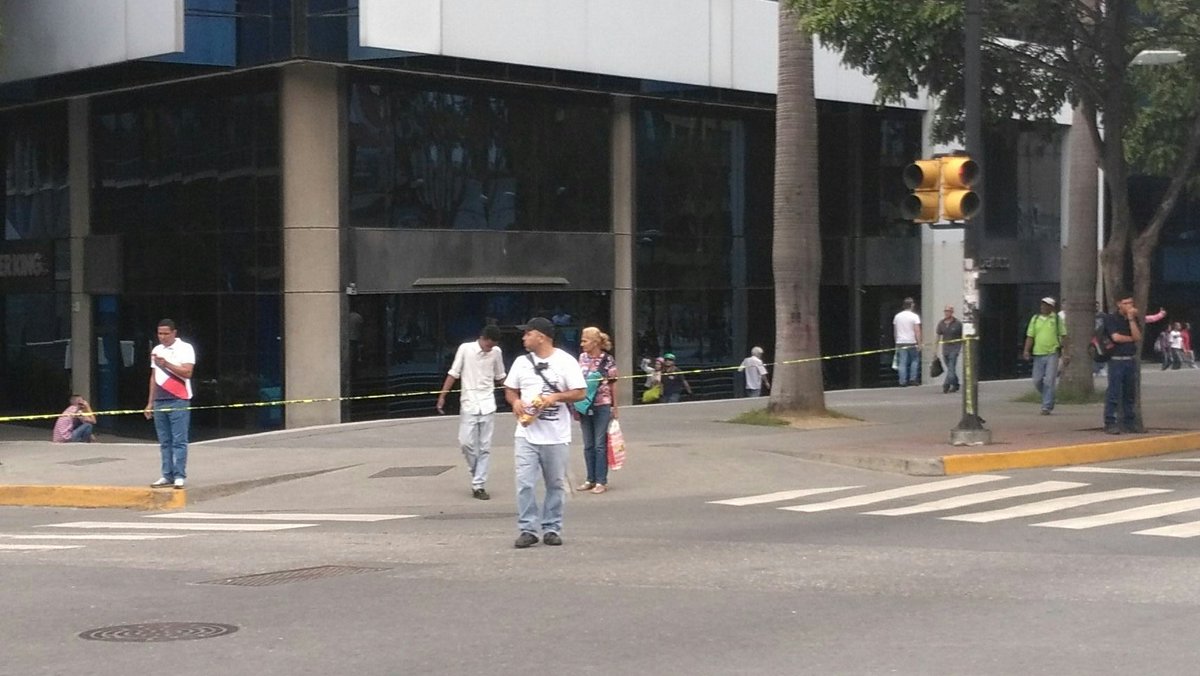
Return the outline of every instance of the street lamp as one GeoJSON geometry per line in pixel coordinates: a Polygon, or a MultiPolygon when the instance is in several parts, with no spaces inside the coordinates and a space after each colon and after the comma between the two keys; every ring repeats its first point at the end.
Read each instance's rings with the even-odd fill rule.
{"type": "Polygon", "coordinates": [[[1163,49],[1159,50],[1144,50],[1138,53],[1129,64],[1133,66],[1151,66],[1172,64],[1180,62],[1186,57],[1185,53],[1181,51],[1173,49],[1163,49]]]}

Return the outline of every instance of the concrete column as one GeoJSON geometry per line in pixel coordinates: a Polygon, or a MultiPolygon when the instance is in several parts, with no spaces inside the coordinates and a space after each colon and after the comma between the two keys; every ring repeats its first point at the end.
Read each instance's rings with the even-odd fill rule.
{"type": "MultiPolygon", "coordinates": [[[[341,356],[340,219],[341,209],[341,144],[339,80],[336,68],[328,64],[298,63],[282,67],[280,99],[280,135],[281,157],[285,399],[333,398],[340,397],[342,361],[341,356]]],[[[288,405],[285,426],[292,428],[340,422],[340,402],[334,401],[288,405]]]]}
{"type": "MultiPolygon", "coordinates": [[[[931,349],[936,343],[936,325],[943,319],[943,309],[947,304],[956,307],[956,317],[964,322],[964,274],[963,270],[964,232],[963,228],[947,229],[935,229],[927,225],[921,225],[921,296],[918,300],[925,348],[922,357],[922,382],[929,382],[929,369],[935,352],[931,349]]],[[[923,118],[923,148],[922,157],[928,158],[938,153],[949,153],[956,145],[934,145],[931,139],[934,114],[933,103],[923,118]]]]}
{"type": "MultiPolygon", "coordinates": [[[[616,96],[613,100],[611,133],[611,213],[614,244],[614,285],[611,301],[612,336],[622,371],[633,368],[638,360],[635,331],[634,292],[634,244],[636,200],[635,130],[630,97],[616,96]]],[[[620,380],[618,399],[619,405],[628,405],[633,403],[633,389],[631,379],[620,380]]]]}
{"type": "Polygon", "coordinates": [[[89,99],[75,98],[68,101],[68,181],[69,191],[71,327],[71,390],[92,400],[92,391],[95,344],[93,325],[93,307],[91,295],[84,292],[84,242],[91,232],[90,219],[90,150],[89,99]]]}

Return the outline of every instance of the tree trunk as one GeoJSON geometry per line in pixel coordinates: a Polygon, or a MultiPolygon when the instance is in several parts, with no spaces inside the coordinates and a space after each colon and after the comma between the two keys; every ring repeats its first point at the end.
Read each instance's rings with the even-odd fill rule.
{"type": "Polygon", "coordinates": [[[821,243],[819,226],[817,161],[818,157],[817,114],[813,78],[813,40],[810,34],[800,32],[793,12],[780,2],[779,11],[779,48],[774,197],[773,267],[775,290],[776,328],[776,363],[769,408],[772,413],[799,414],[822,414],[825,410],[819,329],[819,290],[821,263],[821,243]]]}
{"type": "Polygon", "coordinates": [[[1063,371],[1060,389],[1068,397],[1086,398],[1094,392],[1092,360],[1087,356],[1087,347],[1093,334],[1097,272],[1096,268],[1098,165],[1095,146],[1091,141],[1086,120],[1089,112],[1094,120],[1094,110],[1079,105],[1073,112],[1072,129],[1068,138],[1069,220],[1067,224],[1067,244],[1062,248],[1060,263],[1060,291],[1068,336],[1068,354],[1073,358],[1063,371]]]}

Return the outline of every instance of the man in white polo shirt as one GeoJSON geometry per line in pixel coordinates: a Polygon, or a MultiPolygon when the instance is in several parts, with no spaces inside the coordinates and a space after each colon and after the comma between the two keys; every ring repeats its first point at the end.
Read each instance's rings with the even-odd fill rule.
{"type": "Polygon", "coordinates": [[[497,344],[502,336],[497,325],[484,326],[478,339],[460,345],[439,394],[437,406],[438,413],[444,413],[445,399],[454,382],[461,379],[460,418],[458,438],[471,478],[473,498],[483,500],[491,499],[485,488],[490,462],[490,450],[494,427],[494,415],[496,411],[495,389],[503,383],[505,374],[502,352],[497,344]]]}

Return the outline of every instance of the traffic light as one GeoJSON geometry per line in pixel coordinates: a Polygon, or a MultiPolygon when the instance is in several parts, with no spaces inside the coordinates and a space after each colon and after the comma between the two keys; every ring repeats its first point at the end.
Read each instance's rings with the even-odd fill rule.
{"type": "Polygon", "coordinates": [[[969,189],[979,175],[979,165],[967,156],[949,156],[941,158],[941,191],[942,219],[953,222],[968,220],[978,213],[981,207],[981,201],[977,193],[969,189]]]}
{"type": "Polygon", "coordinates": [[[937,159],[930,160],[917,160],[903,169],[903,179],[906,186],[915,192],[904,198],[901,206],[901,212],[904,218],[921,223],[931,223],[939,220],[939,183],[941,175],[941,162],[937,159]]]}

